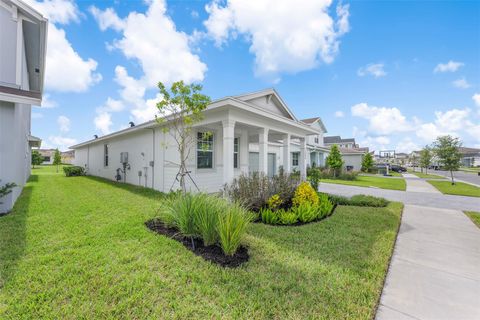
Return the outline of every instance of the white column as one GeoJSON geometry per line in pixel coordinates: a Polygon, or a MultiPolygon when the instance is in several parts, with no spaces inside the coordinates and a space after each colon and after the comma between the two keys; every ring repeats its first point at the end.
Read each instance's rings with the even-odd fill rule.
{"type": "Polygon", "coordinates": [[[239,144],[239,163],[241,172],[248,175],[249,171],[249,141],[248,131],[244,129],[241,133],[239,144]]]}
{"type": "Polygon", "coordinates": [[[259,172],[264,172],[262,173],[267,174],[268,168],[268,129],[264,128],[260,129],[259,130],[259,172]]]}
{"type": "Polygon", "coordinates": [[[307,147],[306,140],[307,139],[304,138],[300,139],[300,150],[299,167],[301,179],[304,180],[306,179],[306,172],[307,158],[306,160],[307,152],[307,147]]]}
{"type": "Polygon", "coordinates": [[[283,168],[285,173],[290,173],[291,171],[291,138],[290,134],[285,134],[283,138],[283,168]]]}
{"type": "Polygon", "coordinates": [[[223,129],[223,183],[229,183],[233,180],[234,176],[234,165],[233,161],[234,143],[234,133],[235,121],[229,120],[222,121],[223,129]]]}

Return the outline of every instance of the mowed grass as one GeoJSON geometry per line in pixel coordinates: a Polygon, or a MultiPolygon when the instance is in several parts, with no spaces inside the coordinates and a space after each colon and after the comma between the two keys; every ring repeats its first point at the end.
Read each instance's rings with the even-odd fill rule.
{"type": "Polygon", "coordinates": [[[367,176],[359,175],[356,180],[351,181],[347,180],[331,179],[322,179],[321,182],[338,184],[359,186],[366,187],[374,187],[384,189],[388,189],[406,191],[406,184],[404,179],[383,177],[373,176],[367,176]]]}
{"type": "Polygon", "coordinates": [[[455,185],[452,185],[450,180],[442,181],[430,180],[426,180],[441,192],[445,194],[456,195],[469,196],[476,197],[480,197],[480,188],[472,185],[460,182],[456,182],[455,185]]]}
{"type": "Polygon", "coordinates": [[[430,174],[426,173],[418,172],[409,171],[409,173],[413,174],[420,178],[429,179],[445,179],[445,177],[443,176],[438,175],[434,174],[430,174]]]}
{"type": "Polygon", "coordinates": [[[372,319],[381,290],[400,220],[402,205],[394,202],[386,208],[366,208],[339,206],[331,217],[320,222],[298,227],[283,227],[254,224],[250,226],[245,241],[251,255],[250,261],[237,269],[223,269],[195,255],[178,242],[152,232],[144,226],[144,221],[154,217],[163,194],[148,189],[109,182],[100,178],[84,177],[65,178],[48,166],[36,170],[10,214],[0,218],[0,319],[240,319],[372,319]]]}
{"type": "Polygon", "coordinates": [[[476,224],[480,229],[480,212],[467,211],[463,212],[471,219],[474,224],[476,224]]]}

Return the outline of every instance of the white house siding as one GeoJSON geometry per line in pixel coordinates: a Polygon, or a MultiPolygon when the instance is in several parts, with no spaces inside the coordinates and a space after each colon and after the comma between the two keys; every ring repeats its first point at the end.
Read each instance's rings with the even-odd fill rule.
{"type": "Polygon", "coordinates": [[[10,210],[21,191],[30,174],[31,155],[28,140],[30,133],[30,117],[31,105],[18,104],[2,101],[0,101],[0,179],[2,184],[13,182],[18,185],[10,194],[0,200],[4,204],[0,204],[0,212],[4,212],[10,210]]]}
{"type": "Polygon", "coordinates": [[[16,59],[16,52],[17,30],[17,23],[11,19],[11,13],[1,6],[0,7],[0,54],[0,83],[12,84],[16,84],[16,67],[15,63],[16,59]],[[9,63],[2,63],[4,62],[11,62],[9,63]]]}
{"type": "Polygon", "coordinates": [[[344,161],[344,165],[345,169],[347,166],[352,166],[354,171],[359,171],[361,168],[362,158],[362,154],[357,154],[351,155],[345,154],[342,156],[344,161]]]}

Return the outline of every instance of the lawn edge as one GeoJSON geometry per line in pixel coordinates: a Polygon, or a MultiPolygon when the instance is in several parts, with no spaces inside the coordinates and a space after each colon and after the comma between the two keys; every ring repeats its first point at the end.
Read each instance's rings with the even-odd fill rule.
{"type": "Polygon", "coordinates": [[[477,223],[474,219],[473,220],[471,216],[472,212],[474,214],[478,214],[480,217],[480,212],[473,211],[467,210],[463,211],[462,211],[469,219],[472,223],[480,229],[480,223],[477,223]]]}
{"type": "Polygon", "coordinates": [[[392,259],[398,239],[399,233],[401,227],[403,216],[405,205],[404,203],[395,201],[391,203],[400,203],[401,205],[400,220],[397,228],[395,237],[390,255],[388,261],[387,268],[382,281],[382,289],[379,295],[374,308],[374,311],[371,318],[369,319],[373,320],[375,319],[378,312],[378,311],[385,286],[387,277],[390,271],[392,259]]]}
{"type": "MultiPolygon", "coordinates": [[[[438,187],[431,183],[431,181],[436,182],[446,182],[444,181],[440,181],[437,179],[425,179],[425,181],[431,185],[441,193],[444,195],[460,196],[474,198],[480,198],[480,196],[469,195],[463,194],[456,194],[452,193],[444,192],[438,188],[438,187]]],[[[456,183],[460,183],[473,186],[474,187],[476,187],[477,186],[470,183],[467,183],[463,181],[456,181],[456,183]]]]}
{"type": "Polygon", "coordinates": [[[346,184],[330,182],[325,182],[321,180],[320,179],[320,183],[338,185],[349,186],[356,187],[372,189],[390,190],[397,191],[406,192],[406,182],[405,185],[405,189],[401,190],[398,189],[384,188],[372,186],[365,186],[350,184],[346,184]]]}

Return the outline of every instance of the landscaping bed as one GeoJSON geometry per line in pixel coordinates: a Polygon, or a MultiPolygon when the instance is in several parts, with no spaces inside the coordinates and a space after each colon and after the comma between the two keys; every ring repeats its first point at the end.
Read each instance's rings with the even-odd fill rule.
{"type": "Polygon", "coordinates": [[[233,255],[225,255],[221,248],[216,245],[204,246],[203,241],[196,239],[191,239],[180,234],[178,229],[166,227],[159,219],[153,219],[144,223],[151,230],[159,234],[166,236],[183,244],[188,249],[204,259],[212,262],[224,267],[237,267],[249,260],[249,256],[247,248],[241,245],[233,255]],[[193,240],[194,246],[191,245],[193,240]]]}
{"type": "Polygon", "coordinates": [[[205,260],[178,242],[150,231],[143,223],[158,217],[157,210],[166,197],[162,193],[149,189],[86,176],[67,178],[50,167],[41,167],[34,171],[11,213],[0,220],[0,319],[293,319],[375,319],[375,307],[380,295],[400,220],[402,204],[392,202],[386,207],[365,207],[338,205],[333,215],[319,223],[312,223],[297,227],[276,227],[260,223],[250,224],[241,245],[248,248],[249,261],[238,268],[225,268],[205,260]]]}

